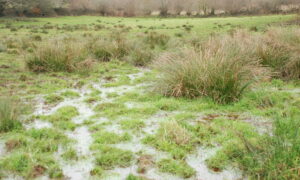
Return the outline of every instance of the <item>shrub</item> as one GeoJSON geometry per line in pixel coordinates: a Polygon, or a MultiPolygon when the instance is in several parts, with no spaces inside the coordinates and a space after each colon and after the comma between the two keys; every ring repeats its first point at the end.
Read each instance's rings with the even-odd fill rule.
{"type": "Polygon", "coordinates": [[[291,30],[283,29],[279,28],[275,29],[274,28],[268,30],[265,35],[261,36],[261,42],[258,48],[258,54],[261,60],[261,63],[264,65],[272,68],[274,72],[274,77],[290,80],[288,79],[300,79],[300,49],[299,45],[300,41],[300,30],[295,29],[291,30]]]}
{"type": "Polygon", "coordinates": [[[173,96],[177,97],[182,96],[193,98],[201,96],[206,96],[210,97],[215,101],[219,103],[228,103],[238,100],[244,91],[249,85],[263,75],[265,71],[258,63],[258,59],[255,54],[255,50],[249,49],[250,40],[244,38],[243,43],[240,43],[240,38],[243,36],[241,32],[233,37],[228,36],[221,38],[212,38],[198,49],[183,49],[176,53],[165,53],[157,59],[154,66],[163,74],[157,84],[157,89],[166,96],[173,96]]]}
{"type": "Polygon", "coordinates": [[[0,101],[0,132],[8,132],[17,129],[21,128],[22,126],[21,122],[19,121],[20,111],[20,110],[17,103],[15,103],[10,99],[5,99],[1,98],[0,101]]]}
{"type": "Polygon", "coordinates": [[[35,50],[32,55],[28,56],[26,62],[27,66],[31,71],[36,72],[57,72],[61,71],[66,72],[72,72],[84,70],[92,68],[93,61],[88,58],[88,53],[86,49],[82,43],[76,42],[64,42],[50,41],[42,44],[35,50]]]}

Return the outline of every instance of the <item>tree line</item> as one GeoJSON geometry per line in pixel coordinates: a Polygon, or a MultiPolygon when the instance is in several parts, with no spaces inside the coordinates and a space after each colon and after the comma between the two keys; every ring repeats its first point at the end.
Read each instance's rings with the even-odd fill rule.
{"type": "Polygon", "coordinates": [[[247,14],[287,13],[299,11],[300,7],[300,0],[183,0],[106,0],[0,0],[0,16],[44,16],[67,15],[72,15],[95,14],[110,16],[137,16],[158,15],[164,16],[173,15],[194,15],[205,16],[226,14],[230,15],[247,14]]]}

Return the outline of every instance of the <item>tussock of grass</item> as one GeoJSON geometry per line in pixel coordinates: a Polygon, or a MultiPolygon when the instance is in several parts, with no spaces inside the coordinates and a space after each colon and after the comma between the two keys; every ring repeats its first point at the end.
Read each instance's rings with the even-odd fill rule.
{"type": "Polygon", "coordinates": [[[55,41],[49,41],[39,45],[37,49],[33,53],[33,54],[28,56],[26,62],[27,66],[31,71],[36,72],[67,72],[86,71],[90,71],[93,67],[94,61],[88,57],[88,53],[86,48],[84,48],[84,44],[77,42],[68,41],[67,43],[55,41]]]}
{"type": "Polygon", "coordinates": [[[178,97],[183,96],[191,98],[202,96],[207,96],[219,103],[227,103],[237,101],[250,84],[260,78],[263,74],[264,70],[260,65],[254,51],[250,49],[245,45],[241,44],[238,36],[234,37],[212,38],[199,49],[183,49],[177,53],[167,53],[163,55],[155,61],[155,66],[162,74],[159,82],[157,85],[157,89],[165,95],[178,97]]]}
{"type": "Polygon", "coordinates": [[[151,32],[147,34],[144,41],[148,44],[149,44],[149,45],[152,49],[156,47],[154,46],[158,46],[162,48],[166,48],[166,46],[168,42],[170,39],[170,37],[168,35],[162,34],[152,31],[151,32]]]}
{"type": "Polygon", "coordinates": [[[261,62],[263,65],[273,68],[274,76],[277,77],[289,80],[292,79],[300,79],[300,50],[299,46],[300,40],[300,29],[292,29],[270,28],[265,34],[261,36],[261,42],[258,46],[258,54],[261,60],[261,62]]]}
{"type": "Polygon", "coordinates": [[[136,66],[146,66],[150,64],[154,56],[153,50],[149,48],[144,44],[140,42],[136,41],[138,42],[134,42],[133,47],[132,47],[130,52],[127,58],[127,61],[136,66]]]}
{"type": "Polygon", "coordinates": [[[8,99],[0,98],[0,133],[2,132],[6,132],[22,128],[22,125],[19,118],[20,118],[20,108],[18,104],[14,102],[13,101],[12,99],[8,99]]]}

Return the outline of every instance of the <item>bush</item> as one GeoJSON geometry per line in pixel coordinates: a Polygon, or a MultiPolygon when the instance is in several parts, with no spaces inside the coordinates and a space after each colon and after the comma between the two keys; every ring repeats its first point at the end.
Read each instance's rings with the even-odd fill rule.
{"type": "Polygon", "coordinates": [[[26,61],[27,66],[31,71],[36,72],[60,72],[58,71],[67,72],[72,72],[86,70],[90,70],[93,66],[93,60],[88,58],[88,52],[82,43],[76,42],[64,42],[50,41],[40,45],[33,53],[33,54],[28,57],[26,61]]]}
{"type": "Polygon", "coordinates": [[[274,28],[267,31],[261,38],[260,44],[258,47],[258,54],[261,60],[261,63],[264,65],[272,68],[274,72],[274,77],[290,80],[291,79],[300,79],[300,49],[299,45],[300,41],[300,30],[296,29],[290,30],[278,28],[274,30],[274,28]]]}
{"type": "Polygon", "coordinates": [[[215,101],[219,103],[228,103],[238,100],[244,91],[251,83],[255,81],[263,75],[265,71],[258,63],[258,59],[255,54],[255,51],[248,47],[252,42],[248,39],[243,38],[243,44],[241,43],[242,32],[232,37],[227,36],[222,38],[212,38],[201,47],[198,49],[183,49],[176,53],[166,53],[158,58],[154,65],[162,74],[160,80],[157,84],[157,89],[165,95],[178,97],[183,96],[191,98],[202,96],[206,96],[210,97],[215,101]]]}
{"type": "Polygon", "coordinates": [[[16,102],[15,104],[11,99],[5,99],[1,98],[0,101],[0,132],[8,132],[17,129],[21,128],[22,126],[21,122],[19,120],[20,111],[18,106],[16,102]]]}

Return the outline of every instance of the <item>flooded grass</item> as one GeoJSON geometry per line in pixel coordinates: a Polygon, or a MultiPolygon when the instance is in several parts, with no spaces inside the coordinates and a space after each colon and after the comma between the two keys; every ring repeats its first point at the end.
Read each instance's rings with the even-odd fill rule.
{"type": "MultiPolygon", "coordinates": [[[[177,51],[180,46],[196,47],[203,39],[208,38],[207,33],[226,33],[226,29],[217,30],[196,26],[203,24],[208,26],[217,21],[229,21],[246,28],[245,19],[265,30],[268,22],[282,21],[292,16],[277,16],[261,17],[262,21],[257,21],[257,17],[190,19],[160,19],[168,26],[189,22],[195,26],[194,34],[174,29],[167,34],[163,29],[153,32],[145,33],[138,29],[134,29],[128,32],[112,32],[114,36],[110,37],[108,28],[101,31],[88,30],[66,31],[72,24],[69,18],[46,18],[30,23],[44,25],[46,20],[58,24],[67,23],[63,29],[50,29],[48,34],[36,34],[31,43],[26,41],[25,36],[34,34],[30,29],[21,28],[15,32],[8,31],[4,28],[0,30],[0,36],[4,37],[5,51],[0,52],[0,96],[20,99],[21,103],[16,106],[14,101],[6,102],[1,99],[0,140],[0,179],[70,179],[74,180],[91,179],[173,179],[213,179],[242,179],[255,178],[270,179],[276,175],[282,179],[297,179],[299,146],[297,130],[300,106],[299,79],[290,80],[273,78],[254,83],[234,100],[227,104],[216,103],[213,98],[201,95],[193,98],[166,96],[157,92],[155,85],[164,75],[154,69],[150,62],[166,51],[177,51]],[[80,50],[70,56],[64,54],[62,61],[72,60],[61,70],[59,58],[48,49],[41,49],[33,45],[52,40],[63,42],[66,52],[80,50]],[[49,56],[41,56],[32,63],[36,66],[27,69],[24,57],[37,49],[47,52],[49,56]],[[87,46],[67,48],[69,42],[89,43],[87,46]],[[84,52],[78,61],[73,56],[80,52],[84,52]],[[25,39],[21,41],[14,41],[14,36],[25,39]],[[92,47],[94,37],[98,46],[92,47]],[[47,58],[51,58],[51,63],[47,65],[47,58]],[[102,41],[98,36],[108,37],[102,41]],[[21,106],[29,107],[25,112],[21,106]],[[195,34],[203,37],[194,39],[195,34]],[[180,32],[183,36],[173,36],[180,32]],[[90,36],[82,35],[89,32],[90,36]],[[57,31],[61,35],[54,35],[57,31]],[[93,67],[88,69],[83,67],[93,67]]],[[[74,20],[84,19],[92,23],[101,17],[69,17],[74,20]]],[[[60,54],[64,52],[51,44],[51,48],[60,54]]],[[[114,21],[114,18],[102,17],[106,21],[114,21]]],[[[146,21],[156,22],[160,20],[151,18],[146,21]]],[[[221,84],[222,76],[218,76],[217,83],[221,84]]],[[[132,23],[133,18],[123,20],[132,23]]]]}

